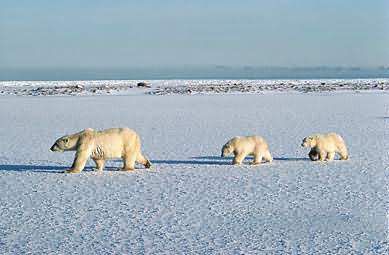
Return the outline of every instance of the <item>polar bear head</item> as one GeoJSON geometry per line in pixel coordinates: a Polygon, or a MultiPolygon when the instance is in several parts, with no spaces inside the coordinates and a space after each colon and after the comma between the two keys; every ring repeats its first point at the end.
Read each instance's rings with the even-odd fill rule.
{"type": "Polygon", "coordinates": [[[64,136],[60,138],[56,140],[56,141],[50,149],[52,151],[57,152],[61,152],[69,150],[74,150],[77,145],[78,137],[70,136],[64,136]]]}
{"type": "Polygon", "coordinates": [[[307,136],[309,137],[305,137],[302,142],[301,146],[304,147],[315,147],[317,142],[315,136],[307,136]]]}
{"type": "Polygon", "coordinates": [[[225,144],[222,148],[221,157],[224,157],[232,153],[234,150],[233,146],[229,143],[225,144]]]}

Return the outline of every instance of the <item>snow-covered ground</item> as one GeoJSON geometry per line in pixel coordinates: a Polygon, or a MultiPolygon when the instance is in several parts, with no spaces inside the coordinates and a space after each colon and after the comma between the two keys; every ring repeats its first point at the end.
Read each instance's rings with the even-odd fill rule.
{"type": "Polygon", "coordinates": [[[48,96],[69,95],[73,96],[104,95],[136,95],[143,94],[160,95],[183,94],[239,94],[244,93],[257,94],[271,91],[274,92],[302,92],[306,93],[311,92],[336,91],[389,91],[389,79],[315,79],[303,80],[301,79],[295,80],[206,80],[153,80],[149,81],[133,80],[96,80],[74,81],[0,81],[0,95],[37,96],[48,96]]]}
{"type": "Polygon", "coordinates": [[[388,254],[388,188],[387,184],[388,148],[389,94],[373,92],[360,94],[350,93],[271,94],[259,95],[146,96],[22,97],[0,96],[0,254],[282,254],[388,254]],[[152,160],[153,170],[139,169],[131,173],[115,171],[122,164],[118,161],[108,162],[106,171],[102,173],[93,172],[90,167],[80,174],[71,175],[60,173],[71,164],[73,153],[53,153],[48,150],[57,137],[89,127],[100,129],[127,125],[136,130],[142,137],[144,153],[152,160]],[[246,165],[238,167],[230,165],[231,159],[219,158],[221,146],[234,135],[259,134],[266,138],[275,159],[274,163],[257,166],[246,165]],[[350,153],[350,160],[325,163],[312,162],[307,159],[308,150],[300,147],[301,139],[310,133],[336,131],[346,139],[350,153]]]}

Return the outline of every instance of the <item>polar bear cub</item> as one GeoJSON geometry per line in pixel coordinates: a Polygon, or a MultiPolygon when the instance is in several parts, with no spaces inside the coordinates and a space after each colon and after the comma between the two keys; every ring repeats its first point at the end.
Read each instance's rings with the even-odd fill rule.
{"type": "Polygon", "coordinates": [[[114,128],[98,131],[89,128],[77,133],[64,136],[58,139],[50,149],[52,151],[57,151],[61,152],[66,151],[76,151],[75,158],[72,167],[64,172],[71,173],[80,173],[84,168],[89,157],[92,158],[96,165],[97,170],[101,171],[104,168],[105,160],[117,158],[122,158],[124,163],[122,170],[127,171],[134,170],[136,161],[142,164],[147,168],[150,168],[151,164],[149,160],[141,154],[141,143],[138,134],[134,131],[128,128],[114,128]]]}
{"type": "Polygon", "coordinates": [[[272,162],[273,159],[269,151],[268,145],[266,141],[262,137],[258,136],[245,136],[243,137],[237,136],[228,141],[222,148],[221,158],[230,154],[234,154],[233,164],[241,164],[245,157],[249,155],[253,155],[254,159],[253,164],[260,164],[263,159],[267,162],[272,162]]]}
{"type": "Polygon", "coordinates": [[[304,138],[301,146],[311,148],[309,155],[312,161],[313,160],[312,156],[316,159],[315,154],[317,154],[320,161],[328,160],[329,161],[334,160],[336,152],[340,155],[341,160],[348,160],[348,151],[345,143],[342,137],[335,133],[328,133],[326,134],[314,134],[304,138]]]}
{"type": "Polygon", "coordinates": [[[319,154],[316,149],[317,148],[311,148],[311,149],[308,155],[311,160],[311,161],[315,161],[319,160],[319,154]]]}

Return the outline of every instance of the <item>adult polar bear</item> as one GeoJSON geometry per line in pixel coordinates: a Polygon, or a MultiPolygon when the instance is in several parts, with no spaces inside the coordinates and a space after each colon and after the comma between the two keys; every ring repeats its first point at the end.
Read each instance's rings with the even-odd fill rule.
{"type": "Polygon", "coordinates": [[[224,157],[232,153],[234,154],[233,164],[241,164],[245,157],[249,155],[253,155],[254,159],[253,164],[260,164],[263,158],[267,162],[272,162],[273,159],[269,151],[268,145],[266,141],[262,137],[258,136],[245,136],[243,137],[237,136],[228,141],[222,148],[221,156],[224,157]]]}
{"type": "Polygon", "coordinates": [[[345,143],[342,137],[335,133],[329,133],[325,134],[314,134],[304,138],[301,146],[306,147],[312,148],[310,152],[309,151],[309,156],[312,160],[316,160],[317,155],[320,161],[328,160],[329,161],[334,160],[336,152],[340,155],[340,160],[347,160],[349,156],[348,155],[348,151],[345,143]]]}
{"type": "Polygon", "coordinates": [[[104,168],[105,160],[116,158],[122,158],[124,162],[122,170],[127,171],[134,170],[136,161],[142,164],[147,168],[150,168],[151,164],[149,160],[142,155],[140,138],[136,132],[128,128],[114,128],[98,131],[89,128],[77,133],[64,136],[56,140],[50,151],[76,151],[75,159],[71,168],[64,172],[69,173],[78,173],[83,170],[89,157],[93,159],[96,165],[97,170],[101,171],[104,168]]]}

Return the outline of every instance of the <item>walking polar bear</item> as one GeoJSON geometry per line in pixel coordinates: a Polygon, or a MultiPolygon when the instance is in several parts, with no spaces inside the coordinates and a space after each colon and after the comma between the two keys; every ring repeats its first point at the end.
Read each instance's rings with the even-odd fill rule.
{"type": "Polygon", "coordinates": [[[260,164],[263,159],[267,162],[272,162],[273,159],[269,151],[268,145],[266,141],[262,137],[258,136],[245,136],[243,137],[237,136],[228,141],[222,148],[221,158],[228,155],[234,153],[233,165],[241,164],[245,157],[249,155],[253,155],[254,157],[253,164],[260,164]]]}
{"type": "Polygon", "coordinates": [[[104,167],[105,161],[106,159],[122,158],[124,163],[122,170],[127,171],[134,170],[136,162],[143,164],[146,168],[150,168],[151,164],[149,160],[141,154],[141,143],[138,134],[134,131],[128,128],[114,128],[98,131],[89,128],[77,133],[64,136],[58,139],[50,149],[52,151],[57,151],[61,152],[66,151],[76,151],[75,158],[72,167],[65,173],[78,173],[83,170],[89,157],[93,159],[96,165],[97,170],[102,171],[104,167]]]}
{"type": "Polygon", "coordinates": [[[328,133],[326,134],[314,134],[304,138],[301,146],[311,148],[311,151],[309,153],[309,157],[313,160],[318,160],[322,161],[327,160],[329,161],[334,160],[336,152],[340,155],[341,160],[348,160],[348,151],[345,143],[342,137],[335,133],[328,133]]]}

